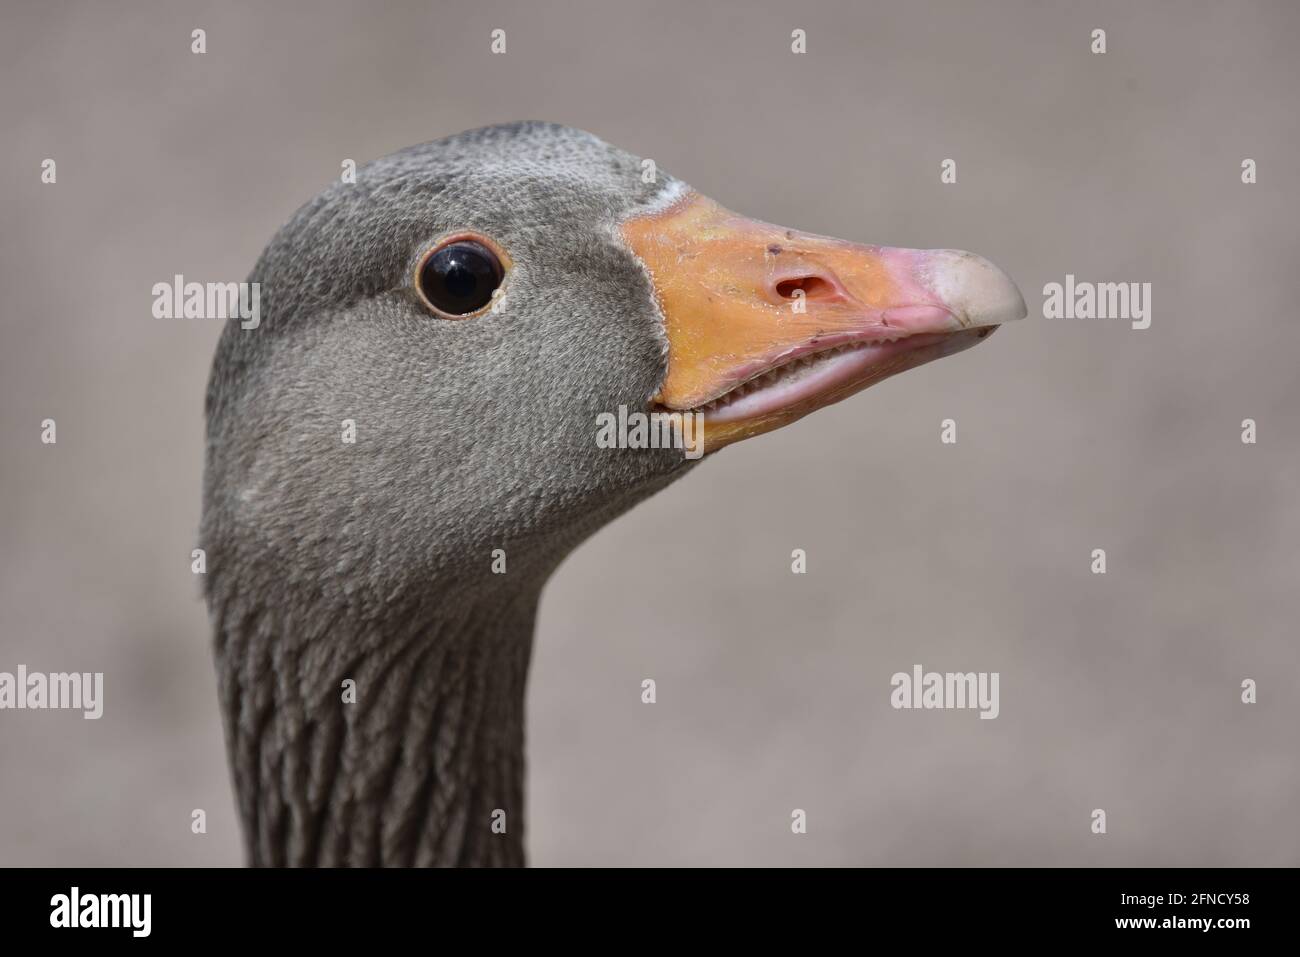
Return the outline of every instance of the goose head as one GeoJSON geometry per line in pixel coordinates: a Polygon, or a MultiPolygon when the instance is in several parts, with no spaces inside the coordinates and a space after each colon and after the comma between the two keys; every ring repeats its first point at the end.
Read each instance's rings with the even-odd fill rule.
{"type": "Polygon", "coordinates": [[[550,124],[528,123],[486,128],[394,153],[322,192],[296,213],[271,241],[249,279],[262,285],[258,328],[227,327],[218,346],[208,390],[208,435],[202,534],[227,736],[250,858],[257,863],[515,863],[522,859],[522,697],[536,597],[554,566],[583,538],[699,461],[731,444],[778,428],[899,372],[969,347],[1026,310],[1014,283],[988,261],[964,251],[895,249],[826,238],[741,217],[591,134],[550,124]],[[599,431],[621,412],[667,416],[678,444],[647,448],[599,441],[599,431]],[[515,815],[503,833],[490,811],[515,815]]]}

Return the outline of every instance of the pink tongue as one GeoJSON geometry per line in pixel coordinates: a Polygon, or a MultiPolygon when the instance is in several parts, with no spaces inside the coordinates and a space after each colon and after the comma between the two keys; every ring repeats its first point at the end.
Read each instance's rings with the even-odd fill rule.
{"type": "Polygon", "coordinates": [[[715,421],[722,422],[759,415],[777,409],[787,407],[819,393],[841,381],[846,381],[872,361],[875,354],[888,346],[868,345],[839,353],[819,356],[807,365],[782,371],[776,380],[731,401],[708,415],[715,421]]]}
{"type": "Polygon", "coordinates": [[[775,380],[731,401],[708,414],[711,419],[718,423],[753,417],[780,410],[861,379],[872,371],[887,365],[894,357],[943,342],[948,338],[945,333],[908,336],[895,341],[865,344],[840,352],[827,352],[812,357],[809,364],[783,370],[775,380]]]}

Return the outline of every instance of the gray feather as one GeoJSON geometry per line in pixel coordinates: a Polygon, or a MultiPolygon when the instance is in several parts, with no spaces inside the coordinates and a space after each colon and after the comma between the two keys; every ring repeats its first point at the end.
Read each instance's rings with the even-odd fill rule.
{"type": "Polygon", "coordinates": [[[644,185],[639,160],[579,130],[524,122],[487,128],[401,151],[359,169],[356,184],[334,184],[302,207],[271,241],[249,278],[262,284],[262,318],[257,330],[229,323],[216,351],[209,387],[202,539],[210,560],[206,580],[229,750],[250,861],[259,864],[437,864],[522,862],[523,696],[535,608],[544,581],[568,552],[599,527],[680,475],[690,465],[677,450],[601,450],[594,441],[596,415],[623,406],[642,410],[664,376],[663,324],[644,268],[617,238],[617,223],[681,185],[664,175],[644,185]],[[505,248],[515,262],[496,308],[479,318],[454,321],[429,316],[410,286],[416,261],[436,238],[463,228],[485,233],[505,248]],[[506,550],[508,574],[491,574],[491,552],[506,550]],[[345,677],[359,684],[356,705],[340,702],[345,677]],[[495,809],[507,810],[507,835],[490,831],[495,809]],[[356,421],[356,443],[341,442],[342,420],[356,421]]]}

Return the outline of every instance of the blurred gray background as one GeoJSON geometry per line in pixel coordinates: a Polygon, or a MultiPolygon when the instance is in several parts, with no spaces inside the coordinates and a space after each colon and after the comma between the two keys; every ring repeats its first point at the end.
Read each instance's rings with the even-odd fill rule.
{"type": "Polygon", "coordinates": [[[105,714],[0,711],[0,865],[237,864],[241,859],[217,709],[206,617],[189,564],[198,521],[205,378],[220,323],[152,320],[150,286],[162,280],[239,280],[290,213],[355,161],[487,123],[534,117],[579,126],[656,163],[727,206],[768,221],[870,243],[974,249],[1007,269],[1023,288],[1032,316],[972,352],[910,372],[784,430],[730,449],[594,537],[562,566],[543,599],[529,695],[529,843],[533,864],[1278,865],[1300,863],[1297,541],[1300,537],[1296,192],[1297,6],[1287,3],[475,3],[5,4],[0,31],[0,318],[0,669],[105,671],[105,714]],[[928,670],[1001,672],[1001,716],[890,709],[890,676],[919,662],[928,670]],[[1153,282],[1153,326],[1143,332],[1118,321],[1042,319],[1043,284],[1080,280],[1153,282]],[[640,704],[641,678],[657,679],[659,704],[640,704]],[[958,445],[940,445],[939,422],[958,420],[958,445]],[[1107,549],[1109,574],[1090,574],[1091,549],[1107,549]],[[58,420],[58,446],[39,443],[44,417],[58,420]],[[489,55],[489,32],[507,30],[508,54],[489,55]],[[58,185],[40,184],[42,158],[58,160],[58,185]],[[1242,158],[1258,160],[1259,184],[1240,183],[1242,158]],[[1091,809],[1107,810],[1109,834],[1090,834],[1091,809]],[[791,808],[807,810],[808,834],[790,834],[791,808]],[[1259,681],[1259,704],[1239,703],[1245,677],[1259,681]],[[794,547],[808,550],[808,575],[789,572],[794,547]],[[190,834],[191,809],[207,810],[208,834],[190,834]],[[958,161],[957,185],[939,184],[943,159],[958,161]],[[806,55],[788,52],[794,27],[808,31],[806,55]],[[1258,445],[1240,443],[1245,417],[1258,420],[1258,445]],[[1095,27],[1107,29],[1109,53],[1089,52],[1095,27]],[[190,54],[193,28],[207,30],[208,53],[190,54]]]}

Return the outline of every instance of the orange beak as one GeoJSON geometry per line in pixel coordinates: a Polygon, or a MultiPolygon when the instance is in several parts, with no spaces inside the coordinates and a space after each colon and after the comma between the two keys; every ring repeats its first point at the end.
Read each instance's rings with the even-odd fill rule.
{"type": "Polygon", "coordinates": [[[691,193],[663,211],[626,220],[621,229],[625,240],[649,271],[664,320],[669,349],[666,377],[653,402],[671,411],[702,412],[706,452],[780,427],[896,373],[972,346],[1003,322],[1024,317],[1027,309],[1017,288],[1007,275],[983,258],[957,250],[917,250],[863,245],[782,228],[742,217],[697,194],[691,193]]]}

